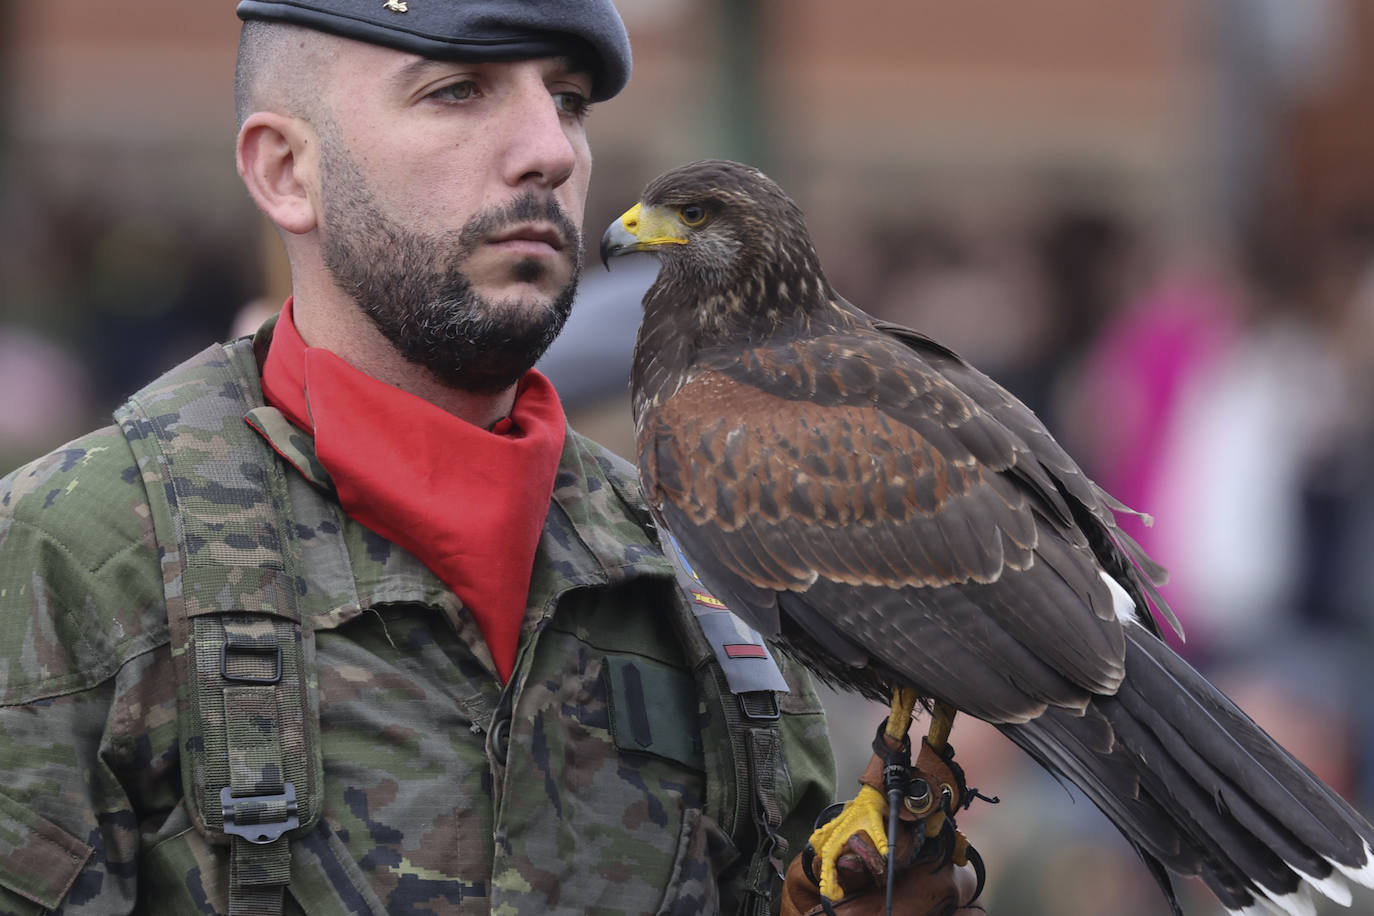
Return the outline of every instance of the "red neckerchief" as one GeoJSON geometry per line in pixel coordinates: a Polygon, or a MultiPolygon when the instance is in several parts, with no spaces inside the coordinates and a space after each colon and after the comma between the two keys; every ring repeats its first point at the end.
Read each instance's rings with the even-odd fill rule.
{"type": "Polygon", "coordinates": [[[332,479],[345,513],[369,529],[412,552],[457,594],[478,624],[502,681],[508,681],[513,668],[535,553],[547,513],[565,436],[565,418],[559,399],[547,377],[532,369],[520,380],[512,413],[490,432],[458,418],[427,401],[365,375],[328,350],[306,346],[294,326],[289,298],[276,325],[261,379],[265,398],[294,424],[314,436],[317,457],[332,479]]]}

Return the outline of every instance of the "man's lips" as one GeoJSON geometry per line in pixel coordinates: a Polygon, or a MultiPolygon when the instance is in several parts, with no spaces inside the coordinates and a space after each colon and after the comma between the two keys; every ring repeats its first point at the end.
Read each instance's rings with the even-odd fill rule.
{"type": "Polygon", "coordinates": [[[566,241],[562,233],[556,228],[550,225],[538,224],[523,224],[495,234],[489,238],[487,243],[505,250],[518,251],[522,253],[546,254],[550,251],[561,252],[566,246],[566,241]]]}

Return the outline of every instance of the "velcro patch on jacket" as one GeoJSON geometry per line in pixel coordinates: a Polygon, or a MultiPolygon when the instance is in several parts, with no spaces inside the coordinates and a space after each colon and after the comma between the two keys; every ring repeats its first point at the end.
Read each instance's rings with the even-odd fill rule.
{"type": "Polygon", "coordinates": [[[612,734],[616,747],[623,752],[649,754],[701,770],[705,769],[697,714],[698,700],[695,685],[690,675],[672,667],[640,657],[607,656],[604,669],[612,734]]]}

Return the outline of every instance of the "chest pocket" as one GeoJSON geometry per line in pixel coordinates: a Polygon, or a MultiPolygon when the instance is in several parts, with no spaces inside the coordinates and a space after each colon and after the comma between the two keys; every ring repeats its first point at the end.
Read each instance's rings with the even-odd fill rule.
{"type": "Polygon", "coordinates": [[[642,657],[607,656],[603,670],[610,715],[610,729],[615,745],[621,752],[647,754],[703,771],[704,763],[696,686],[692,678],[683,671],[642,657]]]}

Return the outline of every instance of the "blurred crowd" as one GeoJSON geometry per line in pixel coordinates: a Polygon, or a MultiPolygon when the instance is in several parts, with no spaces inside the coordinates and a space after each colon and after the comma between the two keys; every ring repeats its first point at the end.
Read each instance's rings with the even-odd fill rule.
{"type": "Polygon", "coordinates": [[[251,229],[236,246],[189,214],[138,212],[38,183],[28,183],[4,196],[0,227],[0,390],[5,393],[0,418],[0,463],[6,471],[95,426],[108,423],[112,409],[147,380],[234,329],[235,317],[260,287],[262,270],[251,229]]]}

